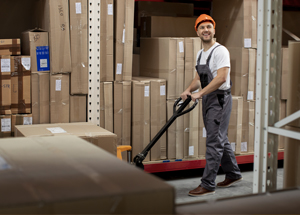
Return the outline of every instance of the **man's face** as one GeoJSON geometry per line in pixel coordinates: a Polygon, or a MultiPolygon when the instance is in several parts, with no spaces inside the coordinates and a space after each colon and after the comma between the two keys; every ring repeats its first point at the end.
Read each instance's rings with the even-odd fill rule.
{"type": "Polygon", "coordinates": [[[215,30],[212,23],[210,22],[204,22],[199,25],[197,30],[197,34],[204,43],[207,42],[211,42],[215,34],[215,30]]]}

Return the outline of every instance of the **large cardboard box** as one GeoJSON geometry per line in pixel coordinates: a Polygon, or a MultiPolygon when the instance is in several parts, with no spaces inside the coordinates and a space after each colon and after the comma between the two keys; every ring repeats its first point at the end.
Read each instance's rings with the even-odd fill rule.
{"type": "Polygon", "coordinates": [[[179,17],[157,16],[150,16],[148,17],[142,17],[141,20],[141,37],[196,37],[197,35],[195,31],[194,25],[195,25],[196,18],[192,17],[179,17]]]}
{"type": "Polygon", "coordinates": [[[141,38],[140,69],[140,75],[143,76],[167,79],[167,99],[177,99],[184,90],[184,38],[141,38]]]}
{"type": "Polygon", "coordinates": [[[69,121],[69,74],[58,74],[56,75],[51,75],[50,78],[50,123],[68,123],[69,121]]]}
{"type": "Polygon", "coordinates": [[[100,101],[100,127],[101,127],[111,132],[113,132],[114,127],[113,124],[114,123],[113,118],[113,99],[114,101],[113,92],[113,82],[101,82],[100,85],[100,94],[101,92],[100,101]]]}
{"type": "Polygon", "coordinates": [[[232,109],[230,117],[229,125],[228,130],[228,139],[230,143],[235,154],[240,154],[241,152],[242,129],[243,109],[243,98],[238,96],[232,96],[232,109]]]}
{"type": "Polygon", "coordinates": [[[31,60],[31,71],[32,73],[41,72],[49,72],[50,70],[49,46],[48,41],[48,32],[42,29],[33,29],[26,31],[22,32],[21,39],[22,47],[21,45],[22,51],[22,55],[29,55],[31,60]]]}
{"type": "Polygon", "coordinates": [[[202,99],[200,99],[198,104],[199,106],[199,131],[198,154],[199,158],[204,158],[204,157],[206,153],[206,136],[207,138],[206,130],[203,119],[202,103],[202,99]]]}
{"type": "Polygon", "coordinates": [[[138,54],[133,54],[132,69],[132,76],[136,76],[135,77],[140,75],[140,55],[138,54]]]}
{"type": "Polygon", "coordinates": [[[295,38],[291,37],[291,34],[293,34],[298,37],[300,37],[300,31],[299,27],[300,21],[300,15],[298,11],[288,10],[283,10],[282,13],[282,26],[283,30],[282,35],[282,46],[288,46],[289,42],[287,41],[292,40],[295,38]],[[290,32],[288,35],[285,30],[286,30],[290,32]]]}
{"type": "Polygon", "coordinates": [[[31,60],[30,56],[11,56],[11,110],[12,114],[23,113],[31,113],[31,60]]]}
{"type": "MultiPolygon", "coordinates": [[[[167,131],[167,158],[171,160],[172,159],[183,159],[184,157],[184,149],[183,138],[184,134],[183,117],[178,117],[170,126],[167,131]]],[[[167,100],[167,119],[170,119],[173,114],[173,106],[176,100],[167,100]]]]}
{"type": "Polygon", "coordinates": [[[100,4],[101,4],[100,9],[100,81],[103,82],[114,81],[114,69],[113,71],[114,63],[114,40],[113,42],[114,34],[114,30],[113,25],[114,27],[113,4],[114,6],[113,0],[102,0],[100,4]]]}
{"type": "Polygon", "coordinates": [[[0,39],[0,55],[20,55],[21,53],[21,49],[20,40],[19,38],[17,39],[0,39]]]}
{"type": "Polygon", "coordinates": [[[71,58],[72,62],[71,66],[70,87],[70,94],[88,94],[88,43],[88,2],[85,0],[69,0],[70,25],[70,38],[71,58]]]}
{"type": "Polygon", "coordinates": [[[255,102],[253,101],[244,101],[243,104],[242,126],[241,148],[241,153],[253,153],[254,151],[254,142],[255,122],[255,102]]]}
{"type": "MultiPolygon", "coordinates": [[[[166,123],[167,119],[166,96],[166,80],[157,78],[145,77],[139,76],[141,77],[133,77],[133,80],[144,81],[150,81],[150,123],[151,127],[150,131],[151,135],[151,141],[166,123]]],[[[152,160],[167,159],[167,143],[166,136],[167,138],[166,131],[159,139],[156,143],[151,150],[151,154],[150,159],[152,160]]]]}
{"type": "MultiPolygon", "coordinates": [[[[299,74],[300,66],[299,58],[300,56],[300,42],[293,41],[289,41],[289,48],[288,54],[289,58],[288,63],[288,78],[289,76],[288,81],[289,86],[288,89],[287,110],[287,116],[288,116],[294,113],[300,109],[300,102],[299,98],[300,94],[300,90],[299,86],[300,80],[300,72],[299,74]]],[[[292,126],[300,128],[300,119],[298,119],[288,124],[292,126]]]]}
{"type": "Polygon", "coordinates": [[[223,0],[214,0],[212,3],[212,16],[216,23],[216,37],[220,43],[228,47],[234,47],[257,48],[257,0],[228,0],[225,5],[223,0]]]}
{"type": "MultiPolygon", "coordinates": [[[[142,81],[133,81],[132,84],[132,143],[132,152],[134,156],[142,152],[145,147],[149,144],[150,140],[150,131],[151,127],[150,118],[151,118],[150,113],[151,106],[150,105],[151,92],[150,87],[150,80],[146,80],[142,81]]],[[[152,154],[153,148],[148,154],[144,161],[149,161],[152,154]]],[[[158,160],[160,159],[160,145],[156,143],[155,147],[158,149],[159,153],[155,153],[159,155],[158,160]]]]}
{"type": "Polygon", "coordinates": [[[11,117],[11,136],[14,136],[15,125],[32,125],[32,114],[12,114],[11,117]]]}
{"type": "Polygon", "coordinates": [[[282,50],[281,54],[283,55],[281,56],[282,62],[281,79],[281,91],[280,89],[281,94],[280,98],[283,100],[286,100],[288,97],[289,82],[288,78],[289,74],[289,51],[288,47],[283,47],[282,50]]]}
{"type": "Polygon", "coordinates": [[[66,136],[70,137],[72,135],[77,136],[105,150],[115,155],[117,154],[117,138],[116,134],[114,134],[100,127],[88,122],[79,122],[77,123],[59,123],[55,124],[29,125],[19,125],[15,126],[15,137],[22,137],[45,136],[66,136]]]}
{"type": "Polygon", "coordinates": [[[50,70],[51,74],[64,73],[69,73],[72,71],[71,64],[70,38],[69,17],[69,9],[68,0],[42,0],[35,3],[36,20],[40,28],[44,29],[49,32],[49,40],[50,62],[50,70]]]}
{"type": "MultiPolygon", "coordinates": [[[[199,106],[200,108],[199,103],[192,111],[187,114],[186,114],[183,116],[188,115],[189,119],[189,123],[188,132],[189,136],[188,143],[187,145],[184,141],[184,157],[189,159],[194,158],[198,158],[199,156],[199,135],[200,123],[199,119],[200,119],[199,113],[200,115],[199,106]]],[[[190,107],[195,103],[191,101],[188,107],[190,108],[190,107]]],[[[184,134],[185,134],[187,129],[184,126],[184,134]]]]}
{"type": "Polygon", "coordinates": [[[11,130],[12,126],[11,121],[11,115],[0,115],[0,128],[1,126],[0,134],[0,138],[6,137],[10,137],[11,135],[11,130]]]}
{"type": "MultiPolygon", "coordinates": [[[[117,135],[118,139],[118,145],[131,145],[131,81],[125,81],[119,82],[115,81],[114,84],[114,133],[117,135]]],[[[123,156],[124,159],[126,159],[126,156],[123,156]]]]}
{"type": "MultiPolygon", "coordinates": [[[[299,155],[300,149],[300,141],[295,139],[290,138],[286,138],[286,143],[284,151],[284,165],[283,184],[283,188],[292,188],[299,187],[300,185],[300,159],[299,155]]],[[[285,129],[296,132],[300,133],[300,128],[298,127],[289,126],[285,126],[285,129]]]]}
{"type": "Polygon", "coordinates": [[[0,189],[4,192],[6,197],[0,203],[0,214],[7,214],[108,214],[112,213],[119,214],[143,214],[146,212],[152,214],[173,214],[175,206],[174,202],[175,194],[174,188],[156,177],[145,173],[136,168],[121,161],[117,158],[101,149],[96,147],[77,137],[70,135],[66,136],[25,138],[12,138],[1,141],[0,146],[0,155],[2,159],[2,163],[5,168],[1,173],[1,182],[0,189]]]}
{"type": "Polygon", "coordinates": [[[194,4],[190,3],[165,2],[142,1],[141,1],[136,1],[135,4],[135,14],[137,14],[135,17],[135,27],[140,27],[141,25],[141,18],[143,17],[156,16],[162,16],[183,17],[193,17],[194,15],[194,4]]]}
{"type": "Polygon", "coordinates": [[[0,54],[0,85],[1,83],[0,92],[0,115],[4,115],[11,114],[11,68],[11,61],[10,56],[1,56],[0,54]]]}
{"type": "Polygon", "coordinates": [[[31,80],[32,96],[31,94],[32,102],[32,108],[33,124],[41,124],[50,123],[50,74],[48,73],[32,73],[31,76],[31,80]]]}
{"type": "Polygon", "coordinates": [[[70,122],[86,122],[87,120],[87,100],[86,95],[70,95],[70,122]]]}
{"type": "Polygon", "coordinates": [[[230,77],[232,81],[232,86],[231,91],[232,95],[238,96],[242,96],[245,101],[249,100],[251,101],[255,100],[255,85],[256,77],[255,79],[256,69],[256,49],[237,48],[233,47],[228,47],[230,54],[230,65],[231,63],[230,77]]]}
{"type": "Polygon", "coordinates": [[[133,36],[134,28],[133,30],[134,20],[134,0],[126,0],[120,1],[114,0],[114,4],[115,10],[114,9],[115,19],[115,30],[114,34],[115,42],[115,57],[114,61],[115,79],[117,81],[127,81],[132,79],[132,64],[133,42],[133,36]]]}
{"type": "MultiPolygon", "coordinates": [[[[281,120],[285,118],[286,116],[287,118],[286,112],[287,100],[280,100],[279,113],[279,120],[281,120]]],[[[284,149],[286,144],[287,138],[288,137],[278,135],[278,149],[284,149]]]]}

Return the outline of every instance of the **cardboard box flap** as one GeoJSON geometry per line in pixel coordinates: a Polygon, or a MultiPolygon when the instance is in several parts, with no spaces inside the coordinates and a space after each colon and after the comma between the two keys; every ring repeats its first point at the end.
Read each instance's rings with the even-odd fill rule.
{"type": "Polygon", "coordinates": [[[47,32],[47,31],[41,28],[36,28],[32,29],[29,29],[25,31],[22,32],[22,34],[24,34],[30,32],[47,32]]]}

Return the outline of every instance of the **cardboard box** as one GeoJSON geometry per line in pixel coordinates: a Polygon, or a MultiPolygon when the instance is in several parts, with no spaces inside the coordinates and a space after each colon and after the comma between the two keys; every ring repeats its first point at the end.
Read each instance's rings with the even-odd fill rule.
{"type": "Polygon", "coordinates": [[[141,43],[140,66],[140,72],[141,76],[160,78],[167,80],[167,99],[177,99],[184,90],[184,38],[141,38],[141,43]]]}
{"type": "Polygon", "coordinates": [[[0,115],[4,115],[11,114],[11,69],[11,63],[10,56],[1,56],[0,54],[0,85],[1,83],[0,92],[0,115]]]}
{"type": "Polygon", "coordinates": [[[11,110],[12,114],[23,113],[23,114],[27,113],[31,113],[31,60],[30,56],[11,56],[11,110]]]}
{"type": "Polygon", "coordinates": [[[207,138],[206,130],[203,119],[202,103],[202,99],[200,99],[198,103],[199,107],[199,128],[200,126],[199,133],[198,151],[198,154],[199,158],[203,158],[205,156],[206,152],[206,136],[207,138]]]}
{"type": "Polygon", "coordinates": [[[50,78],[50,123],[68,123],[69,121],[69,74],[58,74],[56,75],[51,75],[50,78]]]}
{"type": "Polygon", "coordinates": [[[229,125],[228,130],[228,139],[230,143],[235,154],[239,154],[241,153],[241,149],[242,129],[243,109],[243,98],[238,96],[232,96],[232,109],[230,117],[229,125]]]}
{"type": "MultiPolygon", "coordinates": [[[[280,100],[279,113],[279,120],[281,120],[285,118],[286,116],[287,118],[286,112],[287,100],[280,100]]],[[[282,136],[278,135],[278,149],[284,149],[286,144],[287,138],[284,136],[282,136]]]]}
{"type": "MultiPolygon", "coordinates": [[[[150,130],[151,126],[150,119],[151,118],[150,114],[151,110],[150,101],[151,95],[150,84],[150,80],[145,80],[143,81],[133,81],[132,84],[132,142],[132,152],[134,156],[142,152],[145,147],[150,143],[150,130]]],[[[155,148],[158,149],[157,160],[161,159],[160,158],[160,144],[155,144],[155,145],[148,154],[144,161],[149,161],[152,154],[152,152],[155,148]]]]}
{"type": "Polygon", "coordinates": [[[280,50],[282,50],[281,54],[283,55],[281,56],[282,62],[281,79],[281,91],[280,89],[281,94],[280,98],[283,100],[286,100],[288,97],[289,81],[288,83],[289,69],[289,52],[288,47],[285,47],[280,50]]]}
{"type": "Polygon", "coordinates": [[[136,76],[135,77],[140,75],[140,55],[138,54],[133,54],[133,59],[132,64],[133,62],[132,67],[132,76],[136,76]]]}
{"type": "Polygon", "coordinates": [[[165,2],[140,1],[136,1],[135,4],[135,14],[137,14],[135,17],[135,27],[137,27],[141,26],[141,18],[143,17],[156,16],[162,16],[183,17],[193,17],[194,15],[194,4],[190,3],[165,2]]]}
{"type": "Polygon", "coordinates": [[[101,4],[100,9],[100,81],[103,82],[114,81],[114,42],[113,40],[114,36],[114,21],[113,10],[114,4],[113,0],[103,0],[99,3],[101,4]]]}
{"type": "Polygon", "coordinates": [[[286,30],[295,35],[298,37],[300,37],[300,32],[299,25],[300,15],[298,11],[287,10],[283,10],[282,13],[282,30],[283,28],[282,35],[282,46],[288,46],[289,42],[287,41],[291,40],[295,40],[291,35],[286,33],[284,30],[286,30]]]}
{"type": "Polygon", "coordinates": [[[32,96],[31,94],[32,102],[32,108],[33,124],[41,124],[50,123],[50,74],[48,73],[32,73],[31,76],[31,80],[32,96]]]}
{"type": "Polygon", "coordinates": [[[133,39],[134,5],[134,0],[126,0],[120,1],[114,0],[115,12],[114,10],[115,18],[115,58],[114,62],[115,78],[116,81],[128,81],[132,79],[132,63],[133,43],[133,39]]]}
{"type": "Polygon", "coordinates": [[[147,17],[142,17],[141,20],[141,37],[195,37],[197,36],[194,25],[195,25],[196,18],[192,17],[177,17],[157,16],[151,16],[147,17]]]}
{"type": "MultiPolygon", "coordinates": [[[[300,147],[299,140],[294,139],[290,138],[286,138],[286,143],[284,151],[284,165],[283,184],[283,188],[294,188],[300,186],[300,159],[299,155],[300,147]]],[[[300,133],[300,128],[298,127],[289,126],[285,126],[284,130],[285,129],[296,132],[300,133]]]]}
{"type": "Polygon", "coordinates": [[[220,43],[227,47],[232,47],[257,48],[257,0],[243,0],[239,1],[233,0],[228,0],[225,5],[223,0],[214,0],[212,4],[213,12],[212,16],[216,23],[216,37],[220,43]]]}
{"type": "Polygon", "coordinates": [[[70,73],[72,71],[71,64],[70,38],[69,21],[69,9],[68,0],[58,0],[54,1],[50,0],[44,0],[36,2],[35,7],[36,5],[35,11],[37,15],[36,18],[39,27],[49,32],[50,65],[50,74],[66,73],[70,73]]]}
{"type": "Polygon", "coordinates": [[[244,101],[243,104],[242,126],[241,148],[241,153],[253,153],[254,151],[254,142],[255,122],[255,102],[253,101],[244,101]]]}
{"type": "MultiPolygon", "coordinates": [[[[119,82],[115,81],[117,82],[114,82],[114,132],[117,136],[118,138],[118,142],[117,140],[118,145],[131,145],[131,81],[127,81],[119,82]]],[[[122,157],[126,160],[126,155],[122,157]]]]}
{"type": "Polygon", "coordinates": [[[146,211],[152,214],[173,214],[175,206],[175,193],[174,188],[156,177],[146,173],[122,161],[101,149],[96,147],[77,137],[69,135],[67,136],[24,138],[12,138],[1,141],[0,146],[0,155],[7,170],[1,171],[2,179],[0,189],[5,191],[7,197],[0,202],[0,214],[17,214],[21,213],[30,214],[82,214],[86,213],[93,214],[107,214],[111,213],[120,214],[142,214],[146,211]],[[22,177],[16,177],[16,175],[22,175],[22,177]]]}
{"type": "Polygon", "coordinates": [[[22,125],[15,126],[15,137],[51,136],[66,136],[70,137],[72,135],[77,136],[105,150],[115,155],[116,155],[117,151],[117,136],[114,134],[102,128],[91,123],[85,122],[80,122],[76,123],[64,123],[52,124],[32,125],[20,126],[22,125]]]}
{"type": "Polygon", "coordinates": [[[11,125],[12,127],[11,120],[11,115],[0,115],[0,125],[1,129],[0,134],[0,138],[9,137],[11,137],[11,125]]]}
{"type": "MultiPolygon", "coordinates": [[[[300,76],[299,72],[300,68],[300,64],[299,60],[300,54],[300,42],[293,41],[289,41],[289,51],[288,56],[289,54],[288,66],[289,64],[288,70],[289,76],[288,74],[289,79],[288,83],[289,85],[288,89],[287,110],[287,116],[288,116],[294,113],[300,109],[300,101],[299,103],[300,90],[299,86],[300,80],[300,76]]],[[[288,124],[291,126],[298,127],[300,127],[300,119],[298,119],[288,124]]]]}
{"type": "Polygon", "coordinates": [[[32,125],[33,120],[32,118],[32,114],[12,114],[11,117],[11,136],[14,136],[15,125],[32,125]]]}
{"type": "Polygon", "coordinates": [[[86,122],[87,120],[87,100],[86,95],[70,95],[70,122],[86,122]]]}
{"type": "Polygon", "coordinates": [[[113,98],[114,100],[113,93],[113,82],[101,82],[100,85],[100,94],[101,92],[100,101],[100,127],[104,128],[109,131],[112,132],[113,132],[114,125],[113,124],[113,98]]]}
{"type": "Polygon", "coordinates": [[[26,31],[22,32],[21,39],[22,47],[22,55],[29,55],[31,60],[31,71],[32,73],[41,72],[50,72],[50,60],[49,55],[50,55],[49,51],[48,36],[48,32],[42,29],[33,29],[26,31]]]}
{"type": "MultiPolygon", "coordinates": [[[[183,159],[184,157],[184,149],[183,138],[184,134],[183,117],[178,117],[170,126],[167,131],[167,158],[171,160],[174,159],[183,159]]],[[[175,102],[175,100],[167,100],[167,119],[170,119],[173,114],[173,106],[175,102]]]]}
{"type": "MultiPolygon", "coordinates": [[[[189,130],[188,135],[189,133],[188,147],[185,147],[184,150],[185,158],[197,158],[199,157],[198,152],[199,154],[199,131],[200,127],[199,116],[199,109],[200,105],[198,104],[192,111],[188,113],[189,119],[189,130]]],[[[195,102],[190,102],[189,107],[190,108],[194,103],[195,102]]],[[[186,128],[184,128],[184,133],[186,132],[186,128]]]]}
{"type": "Polygon", "coordinates": [[[255,84],[256,78],[255,80],[256,68],[256,50],[252,49],[239,48],[229,47],[228,49],[230,53],[230,62],[231,66],[230,75],[232,82],[232,86],[231,91],[232,95],[238,96],[242,96],[245,102],[248,100],[253,101],[255,98],[255,84]]]}
{"type": "Polygon", "coordinates": [[[69,0],[70,25],[71,59],[72,59],[71,69],[70,84],[70,94],[88,94],[88,33],[88,2],[85,0],[69,0]]]}
{"type": "Polygon", "coordinates": [[[21,49],[20,40],[19,38],[17,39],[0,39],[0,55],[20,55],[21,53],[21,49]]]}

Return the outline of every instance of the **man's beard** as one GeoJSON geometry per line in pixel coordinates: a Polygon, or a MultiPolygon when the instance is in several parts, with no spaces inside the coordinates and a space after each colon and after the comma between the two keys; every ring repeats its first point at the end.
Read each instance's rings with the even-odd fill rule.
{"type": "Polygon", "coordinates": [[[203,36],[201,39],[203,43],[210,43],[213,39],[213,37],[211,37],[208,39],[203,39],[203,36]]]}

